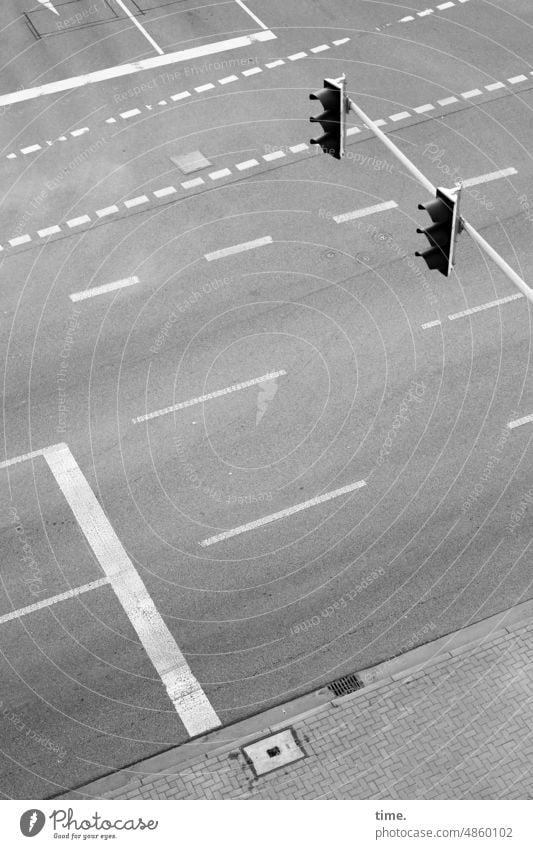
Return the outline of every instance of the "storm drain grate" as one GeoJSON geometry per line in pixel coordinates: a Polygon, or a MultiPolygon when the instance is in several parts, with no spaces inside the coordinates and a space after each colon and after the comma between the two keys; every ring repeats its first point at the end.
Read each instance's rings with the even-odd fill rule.
{"type": "Polygon", "coordinates": [[[337,697],[353,693],[364,686],[356,674],[350,674],[341,677],[330,683],[327,688],[337,697]]]}

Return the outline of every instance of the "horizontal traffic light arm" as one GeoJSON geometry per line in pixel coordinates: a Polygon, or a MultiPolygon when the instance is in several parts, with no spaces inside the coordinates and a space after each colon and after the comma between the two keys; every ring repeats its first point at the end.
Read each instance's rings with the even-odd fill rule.
{"type": "MultiPolygon", "coordinates": [[[[436,194],[436,188],[429,180],[375,124],[352,99],[348,99],[350,110],[357,114],[363,123],[376,137],[382,141],[393,154],[407,169],[428,191],[434,198],[436,194]]],[[[516,285],[529,301],[533,304],[533,289],[527,285],[524,281],[476,230],[461,216],[460,225],[473,239],[478,245],[498,266],[508,278],[516,285]]]]}

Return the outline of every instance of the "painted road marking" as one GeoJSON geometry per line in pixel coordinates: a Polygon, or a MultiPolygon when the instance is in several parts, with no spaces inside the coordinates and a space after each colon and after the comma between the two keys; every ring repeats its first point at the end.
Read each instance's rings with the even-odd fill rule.
{"type": "Polygon", "coordinates": [[[130,110],[129,110],[125,112],[119,113],[121,118],[126,119],[141,114],[141,110],[137,108],[134,109],[130,110]]]}
{"type": "Polygon", "coordinates": [[[461,97],[465,99],[469,99],[473,97],[481,95],[482,93],[480,89],[475,89],[465,92],[461,93],[461,97]]]}
{"type": "Polygon", "coordinates": [[[347,129],[347,136],[349,136],[357,134],[361,132],[360,128],[353,126],[347,129]]]}
{"type": "Polygon", "coordinates": [[[273,241],[271,236],[267,236],[229,247],[210,253],[204,255],[207,261],[211,261],[229,256],[237,253],[246,251],[269,244],[273,241]]]}
{"type": "Polygon", "coordinates": [[[173,194],[177,191],[174,186],[168,186],[154,191],[154,196],[158,197],[158,198],[167,196],[173,194]]]}
{"type": "Polygon", "coordinates": [[[218,84],[224,85],[234,81],[238,81],[238,77],[235,75],[231,75],[229,76],[218,80],[218,84]]]}
{"type": "Polygon", "coordinates": [[[100,218],[105,217],[111,214],[115,213],[119,211],[118,206],[114,205],[110,206],[96,211],[96,215],[100,218]]]}
{"type": "Polygon", "coordinates": [[[284,370],[271,373],[255,378],[249,380],[193,399],[173,405],[145,415],[132,419],[132,423],[138,423],[153,419],[161,416],[205,402],[224,395],[230,394],[263,382],[273,380],[288,373],[284,370]]]}
{"type": "Polygon", "coordinates": [[[265,66],[270,69],[285,64],[285,61],[282,59],[277,59],[277,60],[267,63],[265,63],[265,66]]]}
{"type": "Polygon", "coordinates": [[[456,4],[453,2],[446,2],[436,6],[438,7],[435,7],[440,10],[444,10],[452,7],[456,4]]]}
{"type": "Polygon", "coordinates": [[[33,459],[37,457],[43,456],[44,452],[43,448],[35,451],[20,455],[5,461],[0,462],[0,469],[9,467],[28,460],[33,459]]]}
{"type": "Polygon", "coordinates": [[[258,41],[266,41],[277,38],[271,31],[267,30],[247,36],[243,36],[170,53],[117,66],[110,67],[78,76],[56,81],[32,88],[19,90],[0,96],[0,106],[8,105],[72,89],[106,80],[129,75],[154,68],[192,60],[201,57],[252,45],[258,41]]]}
{"type": "Polygon", "coordinates": [[[242,73],[243,76],[249,76],[254,75],[260,73],[262,73],[262,68],[258,67],[254,67],[254,68],[244,70],[242,73]]]}
{"type": "Polygon", "coordinates": [[[86,539],[138,636],[143,647],[162,681],[179,717],[190,735],[201,734],[222,724],[157,609],[144,584],[133,565],[72,454],[65,443],[45,449],[45,458],[86,539]]]}
{"type": "Polygon", "coordinates": [[[9,244],[13,247],[26,243],[31,240],[31,237],[28,233],[23,235],[9,240],[9,244]]]}
{"type": "Polygon", "coordinates": [[[68,295],[72,302],[77,302],[105,293],[134,285],[140,282],[138,276],[134,276],[117,281],[68,295]]]}
{"type": "Polygon", "coordinates": [[[214,83],[208,83],[203,85],[199,86],[194,89],[196,92],[201,93],[212,89],[216,87],[214,83]]]}
{"type": "Polygon", "coordinates": [[[518,173],[514,167],[510,167],[508,168],[471,178],[465,179],[463,182],[463,187],[469,187],[507,177],[518,173]]]}
{"type": "Polygon", "coordinates": [[[285,151],[279,150],[278,151],[274,151],[264,155],[263,156],[262,158],[266,161],[272,161],[280,158],[284,158],[286,155],[285,151]]]}
{"type": "Polygon", "coordinates": [[[163,55],[164,52],[154,39],[153,39],[128,8],[124,3],[123,0],[114,0],[117,4],[125,13],[148,41],[156,51],[159,55],[163,55]]]}
{"type": "Polygon", "coordinates": [[[198,177],[181,183],[181,186],[186,189],[192,188],[201,185],[205,184],[204,178],[198,177]]]}
{"type": "Polygon", "coordinates": [[[429,111],[434,109],[435,107],[431,104],[425,104],[418,107],[415,107],[414,112],[419,113],[421,114],[429,111]]]}
{"type": "Polygon", "coordinates": [[[417,12],[417,16],[422,17],[427,16],[431,14],[433,14],[433,9],[430,8],[425,10],[417,12]]]}
{"type": "Polygon", "coordinates": [[[485,89],[489,91],[493,91],[498,89],[505,88],[505,84],[502,82],[494,82],[496,83],[489,84],[485,86],[485,89]]]}
{"type": "Polygon", "coordinates": [[[55,226],[48,227],[37,231],[39,236],[44,238],[62,231],[59,225],[53,225],[55,226]]]}
{"type": "Polygon", "coordinates": [[[248,8],[242,0],[236,0],[237,4],[262,28],[260,29],[266,30],[268,29],[264,23],[248,8]]]}
{"type": "Polygon", "coordinates": [[[441,320],[433,320],[435,321],[428,322],[424,324],[422,324],[422,329],[427,329],[436,326],[441,325],[441,320]]]}
{"type": "Polygon", "coordinates": [[[231,171],[229,168],[225,168],[208,174],[211,180],[216,180],[222,178],[226,176],[231,175],[231,171]]]}
{"type": "Polygon", "coordinates": [[[148,197],[145,195],[141,195],[125,201],[124,202],[125,207],[130,208],[146,203],[149,201],[148,197]]]}
{"type": "Polygon", "coordinates": [[[327,44],[322,44],[310,49],[312,53],[318,53],[330,49],[330,46],[327,44]]]}
{"type": "Polygon", "coordinates": [[[291,61],[295,61],[305,57],[308,55],[306,52],[302,51],[301,52],[294,54],[288,56],[287,58],[291,61]]]}
{"type": "Polygon", "coordinates": [[[524,417],[510,422],[507,425],[509,429],[513,429],[523,425],[529,423],[533,422],[533,414],[524,417]]]}
{"type": "Polygon", "coordinates": [[[451,96],[437,101],[438,105],[445,106],[450,105],[453,103],[458,102],[458,98],[454,96],[451,96]]]}
{"type": "Polygon", "coordinates": [[[259,165],[259,164],[258,160],[254,159],[253,159],[242,162],[236,164],[236,168],[239,170],[245,170],[254,166],[259,165]]]}
{"type": "Polygon", "coordinates": [[[508,78],[508,82],[512,84],[516,84],[527,80],[527,77],[524,75],[520,75],[510,78],[508,78]]]}
{"type": "Polygon", "coordinates": [[[21,149],[21,153],[26,155],[28,154],[42,149],[41,145],[39,144],[35,144],[28,147],[24,148],[21,149]]]}
{"type": "Polygon", "coordinates": [[[399,205],[394,201],[389,201],[383,203],[334,216],[333,219],[336,223],[341,223],[390,209],[395,208],[399,205]]]}
{"type": "Polygon", "coordinates": [[[515,294],[489,302],[448,316],[449,320],[455,320],[467,316],[511,302],[525,297],[522,293],[515,293],[515,294]]]}
{"type": "Polygon", "coordinates": [[[175,102],[180,100],[185,99],[191,96],[191,93],[187,90],[175,94],[170,96],[170,99],[175,102]]]}
{"type": "Polygon", "coordinates": [[[397,113],[389,116],[389,120],[393,121],[397,121],[412,117],[410,113],[406,111],[402,111],[404,112],[397,113]]]}
{"type": "Polygon", "coordinates": [[[86,215],[83,215],[69,220],[68,219],[66,223],[69,228],[77,227],[90,222],[90,216],[86,215]]]}
{"type": "Polygon", "coordinates": [[[105,577],[94,581],[82,586],[77,587],[49,598],[0,616],[0,625],[13,620],[17,619],[41,609],[48,607],[67,599],[73,598],[85,593],[106,585],[110,583],[109,578],[105,577]]]}
{"type": "Polygon", "coordinates": [[[292,153],[296,153],[304,151],[309,149],[309,145],[306,143],[302,143],[292,146],[290,146],[289,149],[292,153]]]}
{"type": "Polygon", "coordinates": [[[309,500],[273,514],[271,514],[260,519],[229,530],[217,535],[207,538],[200,542],[201,547],[207,547],[217,542],[222,541],[273,522],[282,519],[313,506],[323,503],[351,492],[366,486],[366,481],[362,480],[309,500]]]}

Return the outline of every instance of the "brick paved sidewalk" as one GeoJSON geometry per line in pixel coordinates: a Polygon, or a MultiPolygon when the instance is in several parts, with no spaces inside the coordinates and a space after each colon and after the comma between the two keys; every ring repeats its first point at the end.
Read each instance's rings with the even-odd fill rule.
{"type": "Polygon", "coordinates": [[[533,799],[533,602],[527,602],[357,675],[365,685],[351,695],[333,699],[326,689],[183,745],[57,798],[181,799],[533,799]],[[258,778],[241,747],[290,727],[306,756],[298,761],[258,778]]]}

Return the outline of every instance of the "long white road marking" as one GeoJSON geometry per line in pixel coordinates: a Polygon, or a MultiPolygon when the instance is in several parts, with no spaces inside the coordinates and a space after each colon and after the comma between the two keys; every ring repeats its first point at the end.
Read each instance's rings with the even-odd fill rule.
{"type": "Polygon", "coordinates": [[[248,8],[242,0],[236,0],[237,4],[260,26],[263,30],[267,30],[269,28],[248,8]]]}
{"type": "Polygon", "coordinates": [[[529,423],[533,422],[533,414],[524,417],[510,422],[507,425],[509,429],[513,429],[523,425],[529,423]]]}
{"type": "Polygon", "coordinates": [[[106,577],[91,582],[85,585],[77,587],[54,596],[40,601],[30,605],[0,616],[0,625],[45,608],[65,600],[76,597],[82,594],[109,584],[109,579],[106,577]]]}
{"type": "Polygon", "coordinates": [[[114,0],[117,4],[125,13],[144,36],[148,41],[161,56],[164,52],[154,39],[148,33],[125,4],[122,0],[114,0]]]}
{"type": "Polygon", "coordinates": [[[362,480],[349,485],[309,500],[273,514],[271,514],[260,519],[229,530],[215,536],[210,537],[200,542],[201,547],[207,547],[215,543],[241,534],[302,511],[306,509],[328,501],[346,494],[366,486],[366,481],[362,480]]]}
{"type": "Polygon", "coordinates": [[[390,201],[372,206],[333,216],[333,220],[337,223],[341,223],[390,209],[398,207],[396,201],[390,201]]]}
{"type": "Polygon", "coordinates": [[[251,241],[232,246],[210,253],[204,255],[207,261],[211,261],[241,252],[246,251],[269,244],[273,241],[271,236],[265,236],[251,241]]]}
{"type": "Polygon", "coordinates": [[[76,302],[84,300],[99,295],[134,285],[139,283],[139,279],[136,275],[131,277],[116,281],[86,290],[75,293],[69,295],[71,301],[76,302]]]}
{"type": "Polygon", "coordinates": [[[48,464],[82,531],[139,638],[144,649],[158,673],[181,720],[191,736],[201,734],[222,724],[166,625],[100,505],[86,479],[66,444],[60,444],[45,449],[44,454],[48,464]]]}
{"type": "Polygon", "coordinates": [[[451,321],[465,317],[479,312],[499,306],[506,303],[511,302],[524,297],[523,293],[515,293],[515,294],[498,299],[475,307],[470,308],[454,314],[449,315],[448,317],[451,321]]]}
{"type": "Polygon", "coordinates": [[[19,90],[0,96],[0,106],[8,105],[84,86],[90,84],[129,75],[154,68],[192,60],[205,56],[244,47],[248,47],[258,41],[266,41],[277,38],[272,31],[268,30],[248,35],[186,49],[117,66],[110,67],[78,76],[47,83],[33,88],[19,90]]]}
{"type": "Polygon", "coordinates": [[[199,397],[182,402],[176,404],[136,418],[131,419],[133,423],[137,423],[149,420],[208,401],[212,399],[238,391],[260,383],[272,380],[276,378],[287,374],[286,370],[280,370],[275,372],[237,384],[231,386],[199,397]]]}
{"type": "Polygon", "coordinates": [[[514,167],[508,167],[508,168],[478,176],[466,179],[463,182],[463,187],[469,187],[507,177],[518,173],[514,167]]]}
{"type": "Polygon", "coordinates": [[[428,329],[432,327],[441,325],[441,320],[434,320],[423,324],[422,325],[422,329],[428,329]]]}
{"type": "Polygon", "coordinates": [[[14,457],[14,458],[0,462],[0,469],[6,468],[11,466],[25,461],[31,459],[38,457],[43,456],[44,450],[39,448],[38,450],[14,457]]]}

